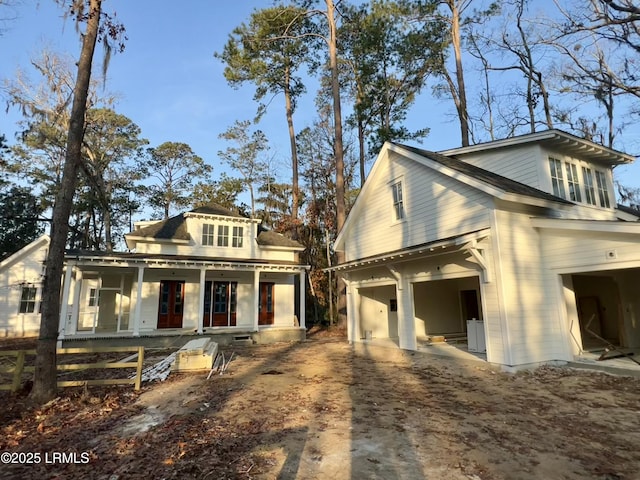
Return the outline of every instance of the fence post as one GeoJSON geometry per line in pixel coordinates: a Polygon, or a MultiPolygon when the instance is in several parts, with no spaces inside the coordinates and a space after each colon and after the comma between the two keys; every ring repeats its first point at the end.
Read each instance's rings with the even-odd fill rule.
{"type": "Polygon", "coordinates": [[[135,387],[134,387],[137,392],[141,387],[142,373],[144,357],[144,347],[139,345],[138,350],[138,356],[136,376],[135,387]]]}
{"type": "Polygon", "coordinates": [[[16,366],[15,366],[13,378],[11,390],[12,392],[16,392],[20,387],[21,382],[21,378],[24,366],[25,358],[25,350],[21,350],[17,352],[16,362],[16,366]]]}

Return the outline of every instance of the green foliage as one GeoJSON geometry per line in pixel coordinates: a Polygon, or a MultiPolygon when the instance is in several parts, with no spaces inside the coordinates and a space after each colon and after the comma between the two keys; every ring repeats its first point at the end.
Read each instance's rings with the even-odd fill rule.
{"type": "Polygon", "coordinates": [[[32,194],[29,188],[16,186],[0,192],[0,258],[3,258],[23,248],[42,234],[44,229],[39,217],[43,211],[37,197],[32,194]]]}
{"type": "Polygon", "coordinates": [[[210,174],[212,169],[203,159],[195,154],[188,144],[176,142],[166,142],[157,147],[147,149],[147,153],[141,163],[144,174],[150,178],[153,183],[146,188],[146,196],[151,206],[162,214],[164,218],[168,218],[173,208],[181,208],[192,204],[190,197],[196,184],[210,174]]]}
{"type": "Polygon", "coordinates": [[[238,198],[244,188],[244,183],[242,179],[229,177],[224,172],[219,180],[205,183],[198,183],[194,188],[193,197],[196,201],[192,204],[193,208],[210,204],[216,204],[233,211],[237,210],[244,215],[248,215],[248,206],[238,203],[238,198]]]}

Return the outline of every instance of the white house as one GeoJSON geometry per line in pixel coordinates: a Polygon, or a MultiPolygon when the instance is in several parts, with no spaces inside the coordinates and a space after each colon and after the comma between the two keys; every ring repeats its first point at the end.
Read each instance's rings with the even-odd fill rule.
{"type": "Polygon", "coordinates": [[[557,360],[568,361],[594,345],[602,346],[601,337],[618,346],[640,348],[640,222],[632,209],[616,209],[611,168],[634,161],[634,157],[557,130],[552,130],[437,153],[393,143],[385,143],[335,243],[336,250],[343,251],[347,260],[336,268],[347,282],[348,340],[353,341],[374,338],[394,339],[402,349],[416,350],[420,338],[436,335],[468,338],[469,345],[481,350],[485,344],[487,361],[505,366],[522,366],[557,360]]]}
{"type": "MultiPolygon", "coordinates": [[[[307,267],[299,263],[298,255],[304,248],[298,243],[261,227],[260,221],[241,216],[219,206],[212,205],[198,208],[163,221],[141,222],[125,237],[129,252],[68,251],[65,257],[65,270],[62,286],[59,338],[63,340],[93,337],[127,337],[234,332],[282,331],[287,338],[305,336],[305,279],[307,267]]],[[[48,237],[42,237],[4,261],[0,265],[0,288],[4,296],[0,300],[0,335],[23,335],[37,332],[39,325],[39,305],[48,237]]]]}

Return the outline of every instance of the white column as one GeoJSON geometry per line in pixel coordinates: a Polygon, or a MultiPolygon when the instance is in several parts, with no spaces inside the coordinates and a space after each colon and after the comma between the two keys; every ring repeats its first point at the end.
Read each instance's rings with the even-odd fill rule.
{"type": "Polygon", "coordinates": [[[399,337],[399,347],[403,349],[412,350],[417,350],[417,345],[415,327],[412,289],[403,274],[397,281],[397,309],[399,337]]]}
{"type": "Polygon", "coordinates": [[[299,310],[300,310],[299,324],[300,328],[306,329],[306,284],[305,280],[306,276],[306,270],[301,270],[299,277],[300,278],[299,285],[299,310]]]}
{"type": "Polygon", "coordinates": [[[200,335],[203,334],[204,314],[205,314],[204,310],[205,288],[206,269],[202,267],[200,271],[199,300],[199,312],[197,333],[200,335]]]}
{"type": "Polygon", "coordinates": [[[137,288],[135,309],[133,321],[133,336],[140,336],[141,307],[142,301],[142,292],[144,273],[144,267],[140,266],[138,269],[137,288]]]}
{"type": "Polygon", "coordinates": [[[72,265],[67,265],[65,270],[65,274],[64,278],[60,313],[59,324],[59,332],[58,339],[60,340],[64,339],[65,335],[65,331],[67,322],[69,297],[71,280],[73,269],[72,265]]]}
{"type": "Polygon", "coordinates": [[[354,342],[358,337],[359,313],[357,308],[356,308],[354,292],[355,289],[351,282],[342,277],[342,280],[346,283],[347,305],[346,303],[347,309],[348,342],[354,342]]]}
{"type": "Polygon", "coordinates": [[[254,289],[253,287],[254,295],[254,303],[253,326],[253,330],[258,332],[259,328],[258,322],[259,318],[259,301],[260,303],[259,295],[260,281],[259,283],[260,277],[260,273],[258,270],[254,270],[254,289]]]}
{"type": "Polygon", "coordinates": [[[71,335],[77,333],[78,324],[79,320],[79,314],[81,307],[81,299],[80,299],[82,287],[83,279],[83,272],[77,268],[75,277],[73,297],[72,304],[74,306],[72,314],[67,325],[67,333],[71,335]]]}

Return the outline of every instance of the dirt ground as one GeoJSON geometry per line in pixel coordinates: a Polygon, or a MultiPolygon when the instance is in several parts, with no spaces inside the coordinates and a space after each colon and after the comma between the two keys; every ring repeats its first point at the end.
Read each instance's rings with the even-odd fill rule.
{"type": "Polygon", "coordinates": [[[206,374],[172,374],[166,382],[147,384],[139,394],[130,387],[93,387],[86,391],[66,388],[58,399],[39,409],[25,407],[26,397],[0,392],[0,451],[12,453],[11,461],[29,461],[24,454],[31,453],[31,464],[0,463],[1,479],[212,479],[400,479],[473,480],[507,479],[640,480],[640,379],[546,366],[531,372],[509,374],[497,372],[483,363],[362,345],[350,346],[343,338],[311,337],[307,342],[224,348],[226,356],[235,351],[226,373],[208,378],[206,374]]]}

